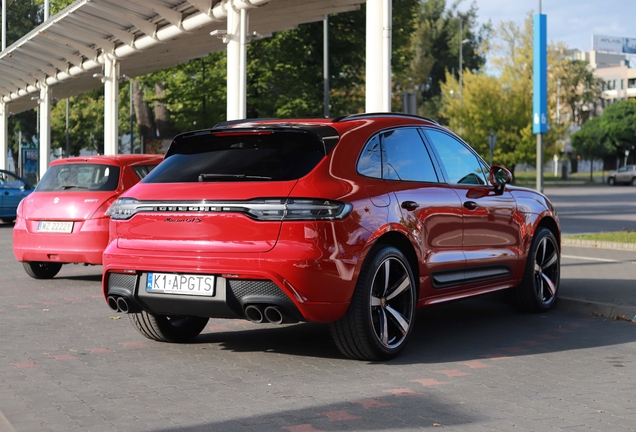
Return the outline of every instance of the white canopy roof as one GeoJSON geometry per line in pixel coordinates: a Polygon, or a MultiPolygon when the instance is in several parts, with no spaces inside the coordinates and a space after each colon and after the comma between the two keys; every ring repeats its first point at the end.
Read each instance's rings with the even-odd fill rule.
{"type": "Polygon", "coordinates": [[[249,11],[250,30],[263,34],[289,29],[303,23],[321,20],[327,15],[357,9],[363,0],[78,0],[0,53],[0,95],[7,104],[7,112],[16,113],[36,107],[39,93],[38,83],[45,82],[50,86],[53,98],[62,99],[101,87],[103,83],[92,75],[101,72],[105,54],[114,55],[119,61],[121,74],[132,78],[161,70],[226,48],[221,39],[209,35],[212,30],[226,31],[226,7],[260,6],[249,11]]]}

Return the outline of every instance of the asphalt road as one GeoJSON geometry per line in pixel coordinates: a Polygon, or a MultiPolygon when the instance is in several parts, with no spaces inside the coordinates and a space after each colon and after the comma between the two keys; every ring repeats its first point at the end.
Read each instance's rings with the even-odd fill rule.
{"type": "Polygon", "coordinates": [[[617,186],[599,185],[597,186],[585,186],[551,187],[545,188],[544,192],[550,199],[557,210],[561,224],[563,234],[577,234],[628,230],[632,231],[636,230],[636,187],[628,186],[617,186]]]}
{"type": "MultiPolygon", "coordinates": [[[[374,363],[344,359],[332,343],[327,326],[311,324],[257,325],[241,320],[213,320],[194,343],[181,345],[150,342],[135,331],[126,317],[110,312],[100,292],[101,267],[66,266],[53,281],[39,281],[29,278],[11,254],[11,226],[0,226],[0,432],[61,431],[291,431],[401,431],[442,429],[456,431],[636,431],[636,323],[568,312],[562,309],[536,315],[515,313],[501,297],[484,297],[419,311],[414,335],[404,353],[395,361],[374,363]]],[[[588,286],[589,291],[608,280],[630,280],[630,259],[610,261],[615,251],[565,249],[562,274],[563,292],[574,292],[587,280],[597,280],[588,286]]],[[[572,193],[561,195],[567,204],[584,198],[572,193]]],[[[598,220],[597,211],[587,219],[598,220]]],[[[616,188],[622,194],[632,190],[616,188]]]]}

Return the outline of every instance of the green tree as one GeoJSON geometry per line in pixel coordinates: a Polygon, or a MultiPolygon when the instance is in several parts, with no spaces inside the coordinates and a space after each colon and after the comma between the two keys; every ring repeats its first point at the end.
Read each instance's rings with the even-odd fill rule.
{"type": "Polygon", "coordinates": [[[586,122],[581,129],[571,136],[571,143],[574,150],[582,157],[590,161],[590,181],[593,181],[593,160],[603,158],[614,153],[615,149],[608,138],[608,134],[604,126],[602,117],[595,117],[586,122]]]}
{"type": "MultiPolygon", "coordinates": [[[[487,137],[491,129],[498,135],[493,162],[507,166],[514,174],[515,165],[521,163],[536,165],[536,138],[532,131],[533,59],[533,33],[532,16],[529,14],[522,25],[512,22],[503,22],[494,33],[496,40],[492,43],[493,53],[490,57],[494,67],[498,70],[498,75],[488,76],[478,72],[466,71],[463,77],[463,87],[461,99],[457,79],[447,74],[447,82],[441,86],[442,94],[442,106],[440,114],[446,118],[450,127],[470,143],[486,159],[489,152],[487,137]]],[[[552,124],[544,139],[544,156],[546,160],[560,150],[558,142],[562,138],[566,125],[552,124]]],[[[557,47],[552,46],[549,50],[549,64],[555,64],[557,47]]],[[[549,106],[554,113],[555,103],[549,106]]]]}
{"type": "MultiPolygon", "coordinates": [[[[31,0],[18,0],[10,1],[4,0],[7,1],[6,8],[6,20],[7,24],[6,33],[6,46],[9,47],[42,22],[42,12],[40,6],[37,1],[31,0]]],[[[20,113],[11,115],[8,120],[8,147],[17,153],[19,146],[18,140],[21,137],[23,144],[34,144],[37,140],[37,133],[36,110],[30,110],[20,113]]]]}
{"type": "MultiPolygon", "coordinates": [[[[247,84],[247,117],[318,117],[323,115],[323,22],[315,22],[301,25],[296,29],[275,33],[272,37],[251,42],[248,47],[247,84]]],[[[210,127],[225,119],[226,107],[226,52],[220,52],[140,78],[146,102],[153,105],[151,109],[154,121],[157,113],[155,102],[165,104],[169,113],[169,120],[175,130],[180,131],[210,127]],[[162,94],[155,92],[158,82],[164,90],[162,94]]],[[[363,111],[365,98],[365,49],[366,13],[364,5],[361,10],[329,16],[330,53],[330,99],[332,116],[363,111]]],[[[419,0],[393,0],[393,72],[396,77],[404,75],[410,61],[410,35],[414,27],[419,0]]],[[[398,94],[393,104],[400,103],[398,94]]]]}
{"type": "Polygon", "coordinates": [[[600,81],[595,75],[588,62],[569,59],[566,58],[551,66],[551,75],[553,91],[556,98],[559,98],[559,103],[565,105],[570,114],[570,121],[572,124],[581,125],[589,119],[597,100],[599,100],[602,92],[600,81]]]}
{"type": "MultiPolygon", "coordinates": [[[[303,24],[294,30],[276,33],[273,37],[253,42],[249,45],[248,86],[248,116],[273,117],[312,117],[321,116],[323,112],[323,22],[303,24]]],[[[330,113],[334,116],[364,111],[365,95],[365,50],[366,12],[364,4],[360,10],[329,16],[330,61],[330,113]]],[[[410,35],[414,28],[419,0],[393,0],[392,70],[395,77],[403,77],[411,60],[410,35]]],[[[392,103],[399,106],[401,99],[398,94],[392,103]]],[[[393,85],[397,88],[400,80],[396,78],[393,85]]]]}
{"type": "MultiPolygon", "coordinates": [[[[102,88],[77,96],[69,98],[69,120],[70,156],[78,156],[83,148],[102,154],[104,150],[104,105],[103,90],[102,88]]],[[[65,149],[66,137],[66,100],[60,100],[53,105],[51,111],[51,148],[60,148],[65,149]]]]}
{"type": "Polygon", "coordinates": [[[459,2],[455,2],[448,8],[445,0],[427,0],[420,2],[415,28],[410,41],[411,60],[406,74],[397,76],[400,90],[417,90],[420,100],[419,110],[420,114],[438,119],[444,122],[448,121],[445,117],[440,118],[441,87],[447,78],[447,72],[454,71],[453,76],[458,77],[459,72],[460,20],[462,24],[462,40],[469,40],[462,46],[462,69],[473,71],[481,70],[485,62],[485,53],[486,43],[491,32],[490,24],[477,28],[477,9],[474,3],[466,12],[458,11],[459,2]]]}
{"type": "Polygon", "coordinates": [[[464,85],[461,105],[458,97],[459,89],[459,82],[449,74],[442,86],[443,104],[441,114],[449,119],[449,127],[458,133],[461,129],[461,135],[485,160],[489,160],[488,136],[491,130],[498,135],[493,155],[493,163],[506,166],[514,173],[515,164],[523,162],[532,162],[535,154],[534,139],[526,97],[517,89],[508,85],[499,77],[468,71],[463,76],[464,85]]]}
{"type": "Polygon", "coordinates": [[[633,151],[636,146],[636,102],[630,100],[617,102],[606,108],[600,118],[602,128],[606,131],[607,136],[614,148],[616,155],[625,155],[625,151],[633,151]]]}

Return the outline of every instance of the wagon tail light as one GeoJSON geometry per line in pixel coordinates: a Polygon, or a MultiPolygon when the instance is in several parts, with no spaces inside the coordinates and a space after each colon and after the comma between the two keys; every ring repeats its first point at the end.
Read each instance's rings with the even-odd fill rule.
{"type": "Polygon", "coordinates": [[[141,201],[131,198],[120,198],[113,203],[105,214],[116,220],[126,220],[138,213],[154,214],[152,213],[177,213],[181,214],[188,213],[240,213],[256,220],[268,221],[335,220],[342,219],[349,215],[352,209],[351,204],[333,200],[297,198],[277,198],[257,199],[245,201],[213,201],[179,202],[141,201]]]}

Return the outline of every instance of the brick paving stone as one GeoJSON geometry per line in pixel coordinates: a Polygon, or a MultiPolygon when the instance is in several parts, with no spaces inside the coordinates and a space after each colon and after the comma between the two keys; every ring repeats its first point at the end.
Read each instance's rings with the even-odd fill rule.
{"type": "MultiPolygon", "coordinates": [[[[165,344],[147,340],[134,330],[125,315],[116,321],[100,294],[100,267],[65,266],[57,277],[47,282],[30,279],[10,254],[0,256],[0,310],[0,411],[19,432],[64,431],[116,432],[285,431],[299,426],[325,431],[370,430],[537,431],[611,431],[636,430],[636,323],[586,317],[557,310],[542,315],[518,314],[497,299],[476,299],[418,311],[411,343],[399,358],[386,362],[363,362],[344,359],[331,342],[328,326],[313,324],[262,326],[245,321],[213,319],[202,335],[189,344],[165,344]],[[37,367],[16,367],[22,363],[37,367]],[[34,305],[22,310],[18,305],[34,305]]],[[[10,247],[10,238],[0,227],[0,246],[10,247]]]]}

